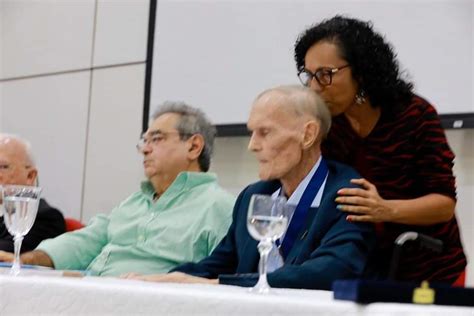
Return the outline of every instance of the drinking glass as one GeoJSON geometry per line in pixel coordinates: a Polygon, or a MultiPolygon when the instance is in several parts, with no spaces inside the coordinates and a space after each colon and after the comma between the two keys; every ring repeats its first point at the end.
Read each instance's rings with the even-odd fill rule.
{"type": "Polygon", "coordinates": [[[258,250],[260,255],[259,268],[259,279],[257,283],[250,291],[263,294],[270,292],[270,287],[267,281],[267,263],[268,255],[272,248],[274,242],[283,235],[287,228],[288,220],[288,215],[286,202],[286,198],[281,196],[275,197],[267,195],[254,194],[251,198],[248,210],[247,221],[247,227],[250,235],[255,239],[259,241],[258,250]]]}
{"type": "Polygon", "coordinates": [[[2,198],[3,205],[4,221],[8,231],[14,238],[14,259],[10,274],[17,275],[20,273],[20,251],[23,238],[29,231],[33,225],[37,214],[40,195],[42,189],[38,187],[11,185],[2,186],[2,198]]]}

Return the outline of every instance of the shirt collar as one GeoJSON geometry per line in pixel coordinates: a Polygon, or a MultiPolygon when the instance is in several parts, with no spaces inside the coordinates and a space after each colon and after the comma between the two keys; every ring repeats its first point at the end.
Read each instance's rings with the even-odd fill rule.
{"type": "MultiPolygon", "coordinates": [[[[287,204],[297,206],[304,192],[310,181],[320,164],[322,159],[322,155],[320,157],[313,167],[303,180],[299,184],[296,189],[293,193],[288,199],[287,204]]],[[[322,198],[322,194],[324,190],[327,178],[327,174],[322,184],[311,205],[312,208],[319,207],[322,198]]],[[[281,192],[281,188],[280,188],[272,194],[272,197],[277,197],[281,192]]]]}
{"type": "MultiPolygon", "coordinates": [[[[179,174],[168,188],[162,195],[162,197],[165,196],[174,195],[186,190],[188,190],[198,185],[217,181],[217,177],[216,174],[209,172],[186,172],[188,171],[179,173],[179,174]]],[[[155,192],[154,188],[149,180],[141,182],[141,190],[148,198],[152,199],[155,192]]]]}

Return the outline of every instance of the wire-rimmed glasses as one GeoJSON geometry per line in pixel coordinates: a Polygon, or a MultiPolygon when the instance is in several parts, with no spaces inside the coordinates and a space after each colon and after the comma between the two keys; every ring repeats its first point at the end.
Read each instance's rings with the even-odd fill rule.
{"type": "Polygon", "coordinates": [[[168,135],[176,134],[180,136],[180,138],[188,138],[195,134],[189,133],[182,133],[178,131],[169,131],[167,132],[159,130],[154,130],[156,131],[150,131],[142,135],[142,137],[141,137],[136,145],[136,149],[140,152],[142,152],[144,148],[148,145],[155,146],[157,146],[164,141],[170,136],[168,135]]]}

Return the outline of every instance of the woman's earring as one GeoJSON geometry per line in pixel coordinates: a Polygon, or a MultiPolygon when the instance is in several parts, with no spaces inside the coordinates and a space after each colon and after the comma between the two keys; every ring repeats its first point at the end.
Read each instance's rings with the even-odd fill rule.
{"type": "Polygon", "coordinates": [[[358,92],[355,97],[356,104],[360,105],[366,102],[365,92],[361,90],[361,91],[358,92]]]}

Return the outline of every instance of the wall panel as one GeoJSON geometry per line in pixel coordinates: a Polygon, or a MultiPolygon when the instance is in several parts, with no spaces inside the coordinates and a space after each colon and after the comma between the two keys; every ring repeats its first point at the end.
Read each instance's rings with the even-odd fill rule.
{"type": "Polygon", "coordinates": [[[97,70],[93,72],[91,95],[91,103],[87,147],[86,170],[84,182],[84,202],[82,219],[86,221],[99,212],[109,213],[112,208],[133,192],[138,191],[140,181],[143,177],[141,158],[135,147],[141,132],[141,123],[140,118],[143,110],[144,76],[145,68],[144,64],[97,70]]]}
{"type": "Polygon", "coordinates": [[[93,28],[94,22],[95,0],[43,1],[19,0],[1,0],[0,5],[0,17],[3,28],[1,39],[3,46],[2,62],[3,68],[0,73],[0,79],[66,71],[77,69],[89,68],[91,61],[93,28]]]}
{"type": "Polygon", "coordinates": [[[89,72],[76,73],[3,82],[3,106],[1,120],[2,131],[18,134],[29,140],[32,144],[38,167],[40,184],[44,189],[44,196],[54,205],[60,207],[65,214],[75,217],[79,217],[81,206],[87,120],[89,92],[89,72]]]}
{"type": "Polygon", "coordinates": [[[95,38],[94,59],[93,66],[99,66],[135,62],[143,62],[146,58],[146,51],[149,5],[149,0],[99,0],[97,8],[97,18],[95,38]]]}

